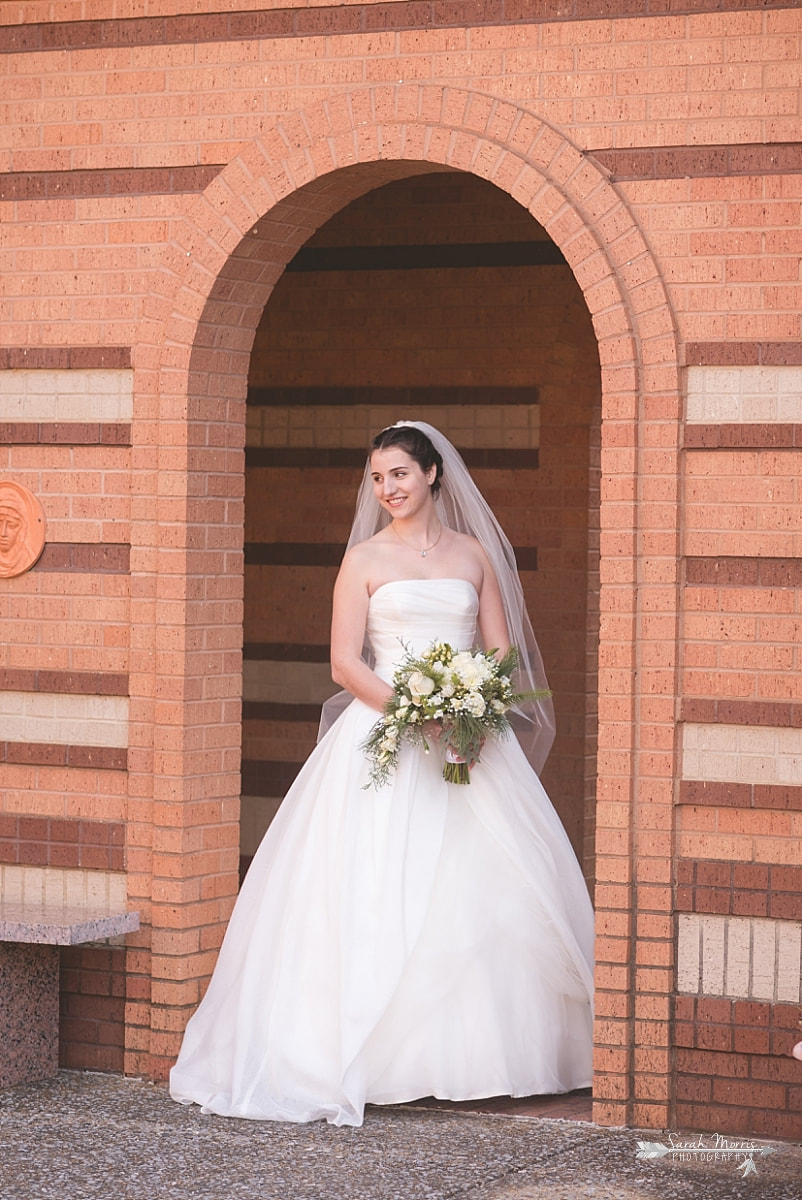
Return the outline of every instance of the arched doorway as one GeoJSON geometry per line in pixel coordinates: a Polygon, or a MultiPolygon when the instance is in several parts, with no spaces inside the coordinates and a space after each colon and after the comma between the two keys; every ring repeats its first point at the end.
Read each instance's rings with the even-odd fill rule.
{"type": "Polygon", "coordinates": [[[680,398],[677,346],[672,314],[649,248],[625,202],[593,159],[531,113],[490,96],[451,89],[402,85],[368,88],[282,120],[225,168],[174,230],[170,253],[154,286],[148,341],[135,350],[136,404],[144,419],[135,425],[134,454],[140,498],[132,527],[133,623],[137,628],[137,659],[130,676],[132,725],[137,740],[129,774],[139,820],[131,830],[150,865],[131,882],[131,899],[150,915],[150,943],[136,952],[137,970],[148,981],[149,999],[127,1009],[127,1062],[162,1077],[173,1061],[183,1026],[213,965],[237,886],[242,603],[242,503],[247,382],[254,334],[274,286],[300,246],[353,199],[394,180],[446,168],[488,180],[529,211],[566,258],[591,315],[601,363],[602,407],[600,537],[599,767],[597,821],[597,912],[603,913],[597,949],[597,1076],[600,1084],[593,1117],[604,1124],[666,1125],[671,1103],[670,1031],[672,806],[675,770],[676,639],[670,628],[678,584],[677,493],[680,398]],[[169,539],[153,536],[161,524],[171,526],[169,539]]]}
{"type": "Polygon", "coordinates": [[[413,175],[370,191],[329,219],[294,257],[274,290],[256,332],[249,373],[246,445],[246,516],[241,856],[244,869],[296,771],[314,745],[321,701],[333,690],[328,671],[328,606],[333,580],[347,536],[367,443],[375,430],[402,417],[430,419],[460,448],[516,547],[528,603],[542,643],[555,698],[558,735],[544,778],[592,886],[598,627],[598,440],[600,376],[596,339],[582,294],[559,250],[525,209],[498,188],[465,172],[442,171],[413,175]]]}

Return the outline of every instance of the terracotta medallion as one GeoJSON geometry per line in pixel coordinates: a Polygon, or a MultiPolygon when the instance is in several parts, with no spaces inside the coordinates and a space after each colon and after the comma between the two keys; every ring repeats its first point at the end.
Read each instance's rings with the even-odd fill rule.
{"type": "Polygon", "coordinates": [[[38,499],[24,486],[8,480],[0,480],[0,578],[11,578],[22,574],[31,568],[41,555],[45,542],[45,517],[38,499]]]}

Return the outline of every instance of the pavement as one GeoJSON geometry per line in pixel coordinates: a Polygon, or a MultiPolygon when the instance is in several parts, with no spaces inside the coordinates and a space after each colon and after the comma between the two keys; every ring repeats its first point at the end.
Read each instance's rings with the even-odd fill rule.
{"type": "Polygon", "coordinates": [[[355,1200],[742,1200],[802,1200],[802,1145],[754,1140],[752,1154],[713,1151],[714,1135],[702,1135],[684,1161],[666,1132],[600,1128],[589,1121],[404,1106],[369,1107],[362,1128],[254,1122],[203,1115],[198,1108],[174,1104],[165,1088],[139,1080],[81,1072],[61,1072],[55,1079],[0,1091],[0,1197],[4,1200],[355,1200]],[[637,1158],[639,1142],[651,1143],[650,1158],[637,1158]]]}

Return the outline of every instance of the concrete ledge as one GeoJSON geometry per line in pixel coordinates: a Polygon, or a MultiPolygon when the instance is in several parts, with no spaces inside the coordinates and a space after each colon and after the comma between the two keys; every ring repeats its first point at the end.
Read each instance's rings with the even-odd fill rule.
{"type": "Polygon", "coordinates": [[[140,926],[139,913],[135,911],[112,913],[99,909],[94,910],[76,906],[72,907],[47,905],[36,906],[16,903],[0,903],[0,941],[49,945],[72,945],[94,941],[138,930],[140,926]]]}

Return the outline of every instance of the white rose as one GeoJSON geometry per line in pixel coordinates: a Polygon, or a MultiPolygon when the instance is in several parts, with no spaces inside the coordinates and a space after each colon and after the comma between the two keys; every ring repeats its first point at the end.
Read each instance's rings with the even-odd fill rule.
{"type": "Polygon", "coordinates": [[[421,699],[432,694],[435,689],[435,684],[433,680],[419,671],[414,671],[410,676],[407,682],[412,698],[413,703],[420,703],[421,699]]]}

